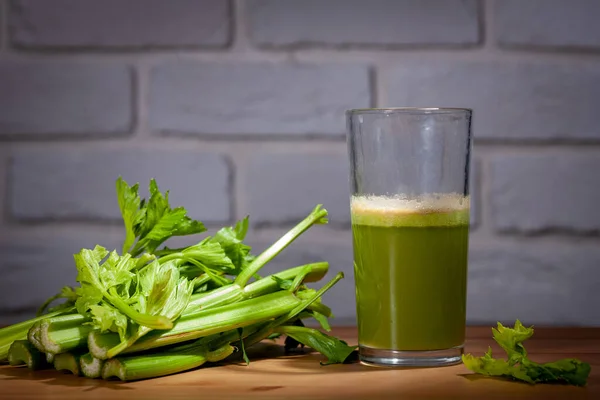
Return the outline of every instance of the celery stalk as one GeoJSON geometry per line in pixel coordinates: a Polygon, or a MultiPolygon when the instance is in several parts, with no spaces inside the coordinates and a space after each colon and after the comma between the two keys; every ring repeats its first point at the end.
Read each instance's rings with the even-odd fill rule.
{"type": "Polygon", "coordinates": [[[335,277],[320,289],[311,297],[303,301],[288,313],[279,317],[273,321],[267,324],[260,330],[248,336],[244,341],[245,346],[248,347],[265,339],[274,332],[275,328],[289,321],[299,315],[303,310],[308,308],[317,303],[314,302],[318,299],[328,290],[344,277],[343,272],[338,272],[335,277]]]}
{"type": "Polygon", "coordinates": [[[58,354],[73,350],[84,346],[87,342],[87,335],[92,331],[92,327],[88,325],[84,325],[89,319],[79,314],[72,314],[46,319],[40,322],[39,335],[39,339],[46,353],[58,354]]]}
{"type": "Polygon", "coordinates": [[[94,357],[89,353],[87,353],[81,356],[79,361],[81,373],[86,377],[94,379],[96,378],[100,378],[102,374],[102,368],[105,362],[94,357]]]}
{"type": "Polygon", "coordinates": [[[303,220],[252,261],[252,263],[237,276],[234,282],[243,288],[251,278],[254,275],[267,263],[271,260],[314,224],[323,224],[327,223],[327,210],[321,208],[321,205],[317,205],[309,215],[303,220]]]}
{"type": "Polygon", "coordinates": [[[45,352],[45,350],[40,340],[40,330],[41,322],[43,321],[38,321],[30,328],[27,334],[27,340],[37,349],[41,352],[45,352]]]}
{"type": "MultiPolygon", "coordinates": [[[[21,334],[6,345],[6,355],[13,340],[27,338],[40,351],[56,354],[84,347],[88,340],[88,334],[92,328],[82,324],[88,320],[79,314],[72,314],[60,315],[74,309],[69,309],[44,315],[0,330],[0,334],[8,331],[21,334]],[[30,326],[29,332],[20,333],[22,328],[30,326]],[[39,333],[43,322],[43,333],[39,333]]],[[[242,290],[236,284],[216,289],[210,292],[193,295],[183,316],[192,315],[202,310],[229,303],[253,298],[279,290],[278,284],[272,277],[274,276],[284,280],[293,279],[309,265],[310,270],[302,281],[307,282],[316,282],[323,278],[328,270],[328,262],[318,262],[288,269],[265,277],[248,285],[242,290]]],[[[115,346],[119,344],[120,340],[114,340],[110,342],[115,346]]],[[[2,359],[2,348],[0,344],[0,359],[2,359]]],[[[4,338],[1,334],[0,343],[4,338]]]]}
{"type": "MultiPolygon", "coordinates": [[[[155,331],[145,336],[128,348],[122,353],[130,353],[178,343],[229,330],[238,328],[273,319],[288,313],[303,302],[293,294],[288,292],[280,291],[237,303],[217,307],[182,316],[176,322],[172,330],[166,331],[155,331]]],[[[97,330],[89,333],[88,342],[88,347],[93,356],[100,359],[110,358],[108,352],[119,340],[118,335],[112,333],[106,334],[100,334],[97,330]]]]}
{"type": "Polygon", "coordinates": [[[315,302],[306,307],[309,311],[310,310],[318,312],[328,318],[332,317],[333,315],[331,309],[327,306],[324,304],[315,302]]]}
{"type": "Polygon", "coordinates": [[[37,322],[47,318],[57,316],[65,313],[74,311],[74,307],[71,308],[53,312],[47,314],[0,329],[0,362],[7,359],[9,349],[12,343],[16,340],[23,340],[27,339],[27,335],[30,328],[37,322]]]}
{"type": "Polygon", "coordinates": [[[194,313],[201,309],[209,308],[226,304],[238,302],[244,298],[243,290],[238,285],[231,285],[223,286],[206,293],[202,293],[199,295],[193,295],[190,302],[182,314],[183,315],[194,313]]]}
{"type": "Polygon", "coordinates": [[[273,277],[281,279],[295,279],[302,271],[306,271],[303,282],[312,282],[320,280],[328,271],[328,262],[319,262],[296,267],[271,275],[265,277],[248,285],[242,289],[239,285],[233,284],[215,289],[210,292],[193,295],[191,300],[183,314],[183,315],[190,314],[198,310],[236,302],[245,299],[253,298],[279,290],[279,286],[277,282],[273,277]]]}
{"type": "MultiPolygon", "coordinates": [[[[192,310],[199,309],[201,311],[228,304],[236,303],[246,298],[251,298],[260,295],[260,294],[278,290],[278,285],[276,281],[270,277],[268,277],[260,281],[247,286],[244,291],[238,284],[233,284],[218,288],[204,295],[197,298],[186,307],[188,311],[183,313],[182,317],[187,317],[197,312],[192,310]]],[[[133,335],[125,341],[117,341],[116,337],[104,339],[102,346],[113,345],[109,350],[92,354],[99,358],[111,358],[133,346],[141,337],[141,335],[133,335]]],[[[286,279],[293,277],[300,273],[305,277],[310,275],[313,280],[316,277],[321,277],[327,271],[328,263],[314,263],[288,270],[276,275],[277,276],[286,279]]]]}
{"type": "Polygon", "coordinates": [[[338,272],[335,277],[328,282],[313,295],[309,298],[303,301],[299,304],[292,310],[288,314],[281,317],[274,321],[273,324],[282,323],[296,316],[305,309],[310,306],[326,292],[338,282],[345,277],[344,276],[343,272],[338,272]]]}
{"type": "MultiPolygon", "coordinates": [[[[188,332],[184,332],[177,335],[177,343],[183,340],[189,340],[235,328],[242,327],[267,319],[275,318],[288,307],[291,301],[297,301],[296,297],[284,299],[281,292],[265,296],[259,299],[255,299],[249,300],[249,305],[244,302],[232,304],[201,311],[196,314],[189,314],[188,317],[193,317],[193,330],[188,332]]],[[[130,348],[139,349],[135,344],[140,337],[132,336],[126,341],[120,343],[107,351],[106,358],[112,358],[130,348]]],[[[154,338],[161,333],[155,332],[154,338]]],[[[156,342],[163,345],[161,340],[156,342]]],[[[145,339],[143,343],[149,343],[145,339]]]]}
{"type": "MultiPolygon", "coordinates": [[[[79,314],[71,314],[44,320],[38,323],[43,326],[41,337],[44,344],[40,350],[56,354],[84,347],[89,342],[88,334],[93,329],[89,326],[82,324],[88,320],[79,314]]],[[[198,325],[194,322],[199,313],[205,312],[221,300],[212,296],[205,296],[197,299],[193,307],[201,307],[200,311],[188,312],[179,319],[172,330],[151,333],[147,336],[152,340],[148,343],[146,337],[138,341],[142,344],[133,343],[131,350],[126,349],[124,353],[129,353],[159,346],[166,344],[172,344],[175,337],[175,343],[196,338],[198,325]]],[[[271,276],[276,276],[281,279],[291,279],[308,266],[310,271],[304,280],[317,280],[323,277],[328,269],[328,263],[321,262],[292,268],[254,282],[244,288],[244,295],[253,298],[278,289],[278,284],[271,276]]],[[[97,358],[108,358],[107,350],[121,344],[117,334],[101,334],[94,332],[89,338],[102,340],[98,347],[104,349],[95,354],[97,358]]],[[[329,308],[314,302],[314,307],[324,315],[329,316],[329,308]]],[[[216,288],[213,292],[225,293],[224,298],[229,298],[229,292],[216,288]]],[[[238,308],[234,305],[231,309],[238,308]]]]}
{"type": "MultiPolygon", "coordinates": [[[[198,337],[187,331],[182,333],[182,321],[188,320],[199,311],[193,311],[198,308],[202,312],[208,309],[212,309],[223,304],[229,304],[236,303],[245,298],[254,298],[262,294],[278,290],[278,284],[270,275],[247,286],[243,289],[236,284],[232,284],[224,287],[218,288],[203,296],[199,296],[186,307],[188,311],[183,313],[182,317],[175,323],[180,325],[176,330],[165,331],[163,337],[171,337],[175,334],[187,333],[176,341],[179,342],[184,338],[194,339],[198,337]]],[[[105,335],[100,346],[103,350],[96,349],[92,351],[95,357],[104,359],[110,358],[122,352],[127,353],[132,351],[136,351],[141,347],[134,344],[140,339],[135,336],[131,337],[128,341],[122,342],[116,338],[116,334],[111,337],[105,335]],[[110,345],[109,351],[105,348],[110,345]],[[135,350],[126,350],[131,347],[135,350]]],[[[306,279],[320,279],[328,271],[328,263],[320,262],[289,269],[274,275],[281,279],[288,279],[296,277],[301,271],[306,279]]],[[[89,337],[94,339],[100,335],[95,333],[89,337]]],[[[155,332],[154,334],[149,334],[149,338],[160,334],[155,332]]],[[[141,339],[142,343],[147,343],[147,339],[141,339]]],[[[145,344],[141,346],[145,349],[145,344]]]]}
{"type": "Polygon", "coordinates": [[[166,317],[161,315],[150,315],[141,313],[137,311],[120,298],[115,289],[112,288],[108,291],[104,291],[104,297],[108,299],[117,309],[137,323],[144,326],[154,329],[164,330],[171,329],[173,325],[172,321],[166,317]]]}
{"type": "MultiPolygon", "coordinates": [[[[200,276],[194,279],[194,290],[196,290],[203,285],[209,282],[212,278],[210,275],[204,273],[200,276]]],[[[163,259],[159,260],[162,261],[162,260],[163,259]]]]}
{"type": "Polygon", "coordinates": [[[294,279],[302,272],[307,271],[302,282],[316,282],[321,280],[325,276],[328,271],[329,265],[327,262],[317,262],[292,268],[267,276],[244,287],[244,294],[246,298],[251,298],[263,295],[274,291],[279,290],[279,285],[273,277],[276,277],[283,280],[294,279]]]}
{"type": "Polygon", "coordinates": [[[79,353],[65,352],[67,353],[56,354],[54,360],[54,366],[57,371],[68,371],[77,376],[81,376],[80,360],[81,354],[79,353]]]}
{"type": "Polygon", "coordinates": [[[105,379],[116,377],[123,381],[129,381],[145,379],[168,375],[181,372],[199,367],[206,362],[214,362],[219,361],[227,357],[234,352],[234,348],[227,343],[213,351],[209,351],[208,346],[199,346],[188,348],[184,350],[159,353],[137,356],[121,356],[107,361],[102,370],[102,378],[105,379]]]}
{"type": "Polygon", "coordinates": [[[8,354],[8,360],[10,365],[20,365],[24,364],[33,370],[46,368],[49,366],[46,362],[45,355],[39,351],[30,343],[26,340],[16,340],[11,345],[8,354]]]}

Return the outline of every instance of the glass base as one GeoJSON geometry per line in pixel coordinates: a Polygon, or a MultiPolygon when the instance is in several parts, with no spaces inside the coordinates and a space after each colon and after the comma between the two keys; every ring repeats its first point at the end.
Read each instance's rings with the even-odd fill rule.
{"type": "Polygon", "coordinates": [[[461,363],[461,357],[463,353],[464,345],[460,345],[449,349],[426,351],[401,351],[380,349],[376,349],[364,346],[359,346],[359,358],[361,363],[369,366],[388,367],[426,367],[449,366],[461,363]]]}

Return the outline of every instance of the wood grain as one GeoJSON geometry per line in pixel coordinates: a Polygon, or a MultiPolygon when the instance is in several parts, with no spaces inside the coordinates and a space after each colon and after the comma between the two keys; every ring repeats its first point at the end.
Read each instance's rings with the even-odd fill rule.
{"type": "MultiPolygon", "coordinates": [[[[517,398],[540,399],[600,399],[600,328],[536,328],[535,337],[526,343],[532,359],[544,362],[566,357],[576,357],[591,364],[592,371],[586,388],[558,385],[531,385],[474,375],[461,365],[439,368],[405,368],[395,369],[367,367],[358,363],[322,367],[318,362],[324,359],[318,354],[307,350],[300,354],[285,355],[280,343],[263,343],[249,350],[251,363],[248,367],[238,359],[171,376],[144,381],[127,383],[87,379],[61,373],[52,370],[32,372],[27,369],[4,366],[0,367],[0,399],[107,399],[125,399],[129,400],[148,399],[319,399],[410,399],[517,398]]],[[[492,343],[490,327],[470,327],[467,331],[466,351],[480,356],[492,343]]],[[[333,333],[352,343],[356,343],[356,330],[352,328],[337,328],[333,333]]],[[[496,351],[501,351],[496,345],[491,347],[496,351]]]]}

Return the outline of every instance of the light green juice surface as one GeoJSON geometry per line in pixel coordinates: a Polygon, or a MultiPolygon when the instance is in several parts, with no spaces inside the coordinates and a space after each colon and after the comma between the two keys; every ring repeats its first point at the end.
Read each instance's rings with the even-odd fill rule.
{"type": "Polygon", "coordinates": [[[402,350],[428,350],[445,349],[464,344],[465,327],[469,208],[468,198],[456,196],[447,196],[418,202],[386,198],[355,198],[352,202],[352,217],[359,340],[359,345],[379,349],[402,350]]]}

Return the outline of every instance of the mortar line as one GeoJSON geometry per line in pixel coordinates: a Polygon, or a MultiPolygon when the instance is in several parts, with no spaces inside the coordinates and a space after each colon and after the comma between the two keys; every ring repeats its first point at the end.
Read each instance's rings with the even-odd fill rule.
{"type": "Polygon", "coordinates": [[[245,53],[252,49],[251,41],[248,35],[248,28],[246,16],[246,4],[244,0],[230,0],[231,11],[230,15],[232,20],[232,44],[231,51],[238,53],[245,53]]]}
{"type": "Polygon", "coordinates": [[[583,62],[600,62],[600,50],[583,52],[516,50],[493,47],[486,42],[486,46],[470,49],[452,49],[448,48],[430,49],[426,48],[390,50],[374,49],[320,49],[316,48],[291,51],[267,51],[263,49],[250,47],[246,45],[236,44],[229,50],[197,49],[184,49],[180,48],[122,52],[108,51],[65,51],[33,50],[4,52],[3,56],[7,59],[18,61],[61,61],[107,63],[121,62],[125,63],[142,62],[153,62],[186,59],[202,62],[266,62],[283,63],[293,61],[320,63],[372,63],[384,62],[399,63],[413,60],[424,61],[470,61],[474,60],[485,61],[519,62],[524,61],[541,64],[554,63],[577,64],[583,62]]]}
{"type": "Polygon", "coordinates": [[[7,227],[8,216],[9,212],[8,206],[9,202],[8,200],[9,196],[8,177],[9,172],[10,168],[10,152],[4,147],[0,149],[0,237],[4,236],[4,233],[7,227]]]}
{"type": "Polygon", "coordinates": [[[134,70],[133,105],[132,111],[134,120],[133,131],[130,139],[134,140],[139,137],[143,137],[145,138],[150,135],[148,124],[148,92],[149,78],[148,73],[149,66],[143,63],[138,63],[133,64],[132,69],[134,70]]]}
{"type": "Polygon", "coordinates": [[[379,73],[378,69],[376,65],[370,65],[368,68],[368,73],[369,91],[370,97],[369,106],[372,108],[376,108],[382,103],[379,98],[380,86],[380,82],[379,73]]]}
{"type": "MultiPolygon", "coordinates": [[[[549,234],[536,235],[516,234],[506,234],[490,236],[482,235],[479,230],[471,234],[470,240],[474,249],[487,247],[503,249],[518,246],[543,246],[552,245],[557,247],[574,248],[581,246],[598,246],[600,242],[600,235],[594,234],[584,234],[576,235],[565,232],[553,232],[549,234]]],[[[48,237],[48,235],[57,237],[75,235],[79,232],[93,232],[101,235],[122,237],[122,223],[116,220],[108,222],[96,221],[70,221],[60,221],[33,223],[21,223],[17,221],[10,225],[10,239],[16,242],[27,239],[48,237]]],[[[306,238],[306,243],[320,243],[347,244],[351,233],[351,229],[337,226],[321,225],[313,230],[306,238]]],[[[251,215],[249,240],[258,242],[280,237],[296,224],[293,223],[256,228],[251,215]]],[[[219,223],[206,223],[210,232],[227,225],[227,221],[219,223]]]]}
{"type": "MultiPolygon", "coordinates": [[[[11,202],[12,204],[11,194],[13,190],[13,177],[11,173],[12,165],[14,161],[12,156],[13,151],[11,146],[0,151],[0,161],[4,170],[0,179],[0,224],[7,232],[9,231],[8,227],[13,223],[14,218],[11,212],[11,202]]],[[[10,229],[10,234],[12,237],[12,229],[10,229]]]]}
{"type": "MultiPolygon", "coordinates": [[[[301,136],[294,138],[259,138],[255,137],[243,138],[207,139],[201,135],[182,138],[178,136],[166,135],[148,135],[143,142],[127,140],[120,136],[85,139],[81,138],[66,141],[64,137],[51,139],[32,137],[38,140],[16,140],[0,139],[0,147],[10,146],[16,149],[24,148],[46,150],[67,149],[103,148],[108,149],[138,147],[160,149],[164,148],[215,151],[238,150],[243,153],[283,151],[292,152],[309,152],[315,154],[326,154],[342,152],[346,145],[344,139],[309,139],[301,136]]],[[[516,142],[494,144],[475,142],[474,151],[476,155],[492,155],[509,153],[517,155],[527,155],[538,154],[555,155],[574,152],[581,154],[600,154],[600,142],[572,142],[550,143],[516,142]]]]}
{"type": "Polygon", "coordinates": [[[220,153],[228,167],[227,186],[227,195],[229,199],[229,215],[228,222],[233,225],[240,218],[238,214],[239,208],[237,202],[237,196],[236,189],[238,178],[238,169],[235,162],[233,157],[229,154],[220,153]]]}
{"type": "Polygon", "coordinates": [[[8,0],[0,0],[0,54],[8,53],[9,49],[9,37],[8,17],[9,9],[8,0]]]}
{"type": "Polygon", "coordinates": [[[484,155],[486,154],[477,156],[479,166],[478,175],[479,192],[478,205],[478,221],[477,232],[481,232],[485,236],[495,237],[496,233],[493,228],[493,221],[491,207],[491,197],[490,190],[491,192],[490,181],[491,177],[489,156],[488,158],[484,155]]]}
{"type": "Polygon", "coordinates": [[[516,155],[552,155],[576,152],[579,154],[600,154],[600,142],[592,143],[541,143],[531,143],[516,142],[512,143],[501,143],[493,144],[475,143],[476,154],[484,154],[489,155],[504,154],[508,153],[516,155]]]}
{"type": "Polygon", "coordinates": [[[470,165],[469,188],[471,200],[471,205],[476,204],[477,206],[474,218],[478,222],[470,225],[470,232],[478,231],[483,224],[482,217],[482,211],[483,201],[481,192],[482,172],[482,163],[480,157],[472,152],[472,159],[470,165]]]}
{"type": "MultiPolygon", "coordinates": [[[[506,234],[493,236],[482,235],[478,230],[470,234],[470,240],[473,244],[474,249],[487,247],[505,249],[518,245],[529,246],[545,246],[550,244],[558,247],[563,246],[566,248],[579,245],[584,246],[594,246],[600,244],[600,236],[595,234],[575,235],[566,232],[540,235],[510,234],[506,234]]],[[[351,236],[351,229],[328,225],[323,225],[314,230],[305,239],[307,243],[318,243],[347,244],[348,240],[351,236]]],[[[250,237],[256,241],[263,241],[282,236],[288,230],[295,224],[283,224],[275,226],[264,226],[256,228],[251,222],[250,232],[253,236],[250,237]]]]}
{"type": "Polygon", "coordinates": [[[479,27],[483,46],[481,47],[485,50],[489,52],[493,52],[496,48],[494,40],[494,30],[493,9],[494,7],[493,0],[480,0],[479,5],[479,27]]]}

